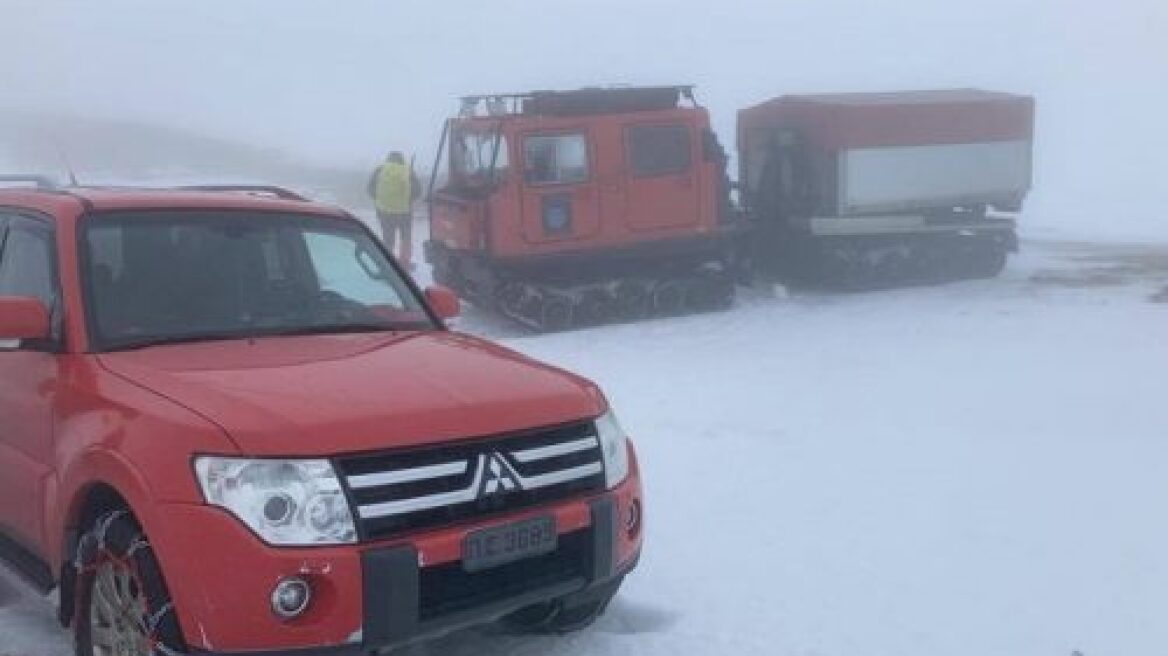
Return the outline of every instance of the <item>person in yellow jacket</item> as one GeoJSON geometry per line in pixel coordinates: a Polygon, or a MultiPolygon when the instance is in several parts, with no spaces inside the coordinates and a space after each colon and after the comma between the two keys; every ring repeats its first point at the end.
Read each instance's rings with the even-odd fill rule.
{"type": "Polygon", "coordinates": [[[389,251],[393,254],[400,232],[400,249],[397,254],[400,264],[411,269],[412,245],[412,212],[414,203],[420,195],[420,183],[411,166],[407,164],[401,152],[394,151],[389,154],[384,163],[375,169],[368,183],[369,194],[373,197],[384,243],[389,251]]]}

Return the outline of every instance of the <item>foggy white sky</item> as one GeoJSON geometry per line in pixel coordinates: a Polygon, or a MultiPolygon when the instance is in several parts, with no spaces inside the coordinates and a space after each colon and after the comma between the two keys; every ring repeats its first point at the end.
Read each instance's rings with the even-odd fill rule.
{"type": "Polygon", "coordinates": [[[915,0],[706,0],[543,0],[320,1],[0,0],[0,102],[10,107],[145,120],[276,146],[325,163],[366,166],[392,146],[415,150],[425,159],[437,140],[440,122],[463,93],[615,83],[696,83],[726,142],[731,143],[735,109],[787,92],[977,86],[1037,95],[1039,108],[1038,185],[1027,214],[1041,214],[1045,224],[1110,222],[1134,234],[1168,234],[1158,209],[1161,172],[1168,171],[1168,6],[1164,0],[981,0],[966,2],[915,0]]]}

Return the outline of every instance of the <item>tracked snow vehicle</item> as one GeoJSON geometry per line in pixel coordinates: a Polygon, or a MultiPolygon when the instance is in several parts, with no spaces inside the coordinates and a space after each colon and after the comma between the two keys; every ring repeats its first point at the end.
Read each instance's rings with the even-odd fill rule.
{"type": "Polygon", "coordinates": [[[475,304],[496,310],[536,330],[550,330],[725,308],[733,303],[734,287],[730,273],[736,227],[728,202],[726,155],[710,126],[709,113],[695,102],[691,87],[593,89],[465,97],[459,115],[446,121],[430,184],[430,235],[425,251],[436,279],[475,304]]]}
{"type": "Polygon", "coordinates": [[[1031,185],[1034,103],[1031,97],[975,90],[783,96],[738,112],[738,207],[731,206],[726,154],[711,129],[708,113],[694,102],[691,86],[507,94],[464,98],[461,113],[447,122],[430,184],[431,237],[426,250],[437,280],[478,305],[492,308],[533,328],[549,330],[728,307],[734,298],[734,280],[752,277],[816,286],[864,289],[996,276],[1017,244],[1015,218],[1031,185]]]}
{"type": "Polygon", "coordinates": [[[755,267],[765,273],[814,285],[868,288],[998,275],[1017,244],[1013,217],[1030,187],[1034,105],[1030,97],[974,90],[948,90],[921,92],[832,94],[780,97],[738,113],[739,199],[752,222],[751,250],[755,267]]]}

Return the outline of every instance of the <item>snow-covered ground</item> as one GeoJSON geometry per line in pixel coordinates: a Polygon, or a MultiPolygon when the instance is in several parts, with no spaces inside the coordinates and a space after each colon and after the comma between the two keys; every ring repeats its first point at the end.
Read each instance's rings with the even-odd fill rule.
{"type": "MultiPolygon", "coordinates": [[[[1168,306],[1148,300],[1168,282],[1168,247],[1157,249],[1034,241],[1000,279],[855,295],[797,293],[783,299],[748,290],[732,312],[534,337],[470,308],[458,326],[592,377],[602,384],[638,444],[648,494],[646,551],[641,565],[607,615],[586,633],[558,639],[515,639],[480,630],[457,634],[415,651],[424,654],[604,655],[957,656],[1013,655],[1158,656],[1168,652],[1168,475],[1168,384],[1168,306]]],[[[68,653],[68,639],[52,626],[50,605],[0,577],[0,655],[51,656],[68,653]]]]}

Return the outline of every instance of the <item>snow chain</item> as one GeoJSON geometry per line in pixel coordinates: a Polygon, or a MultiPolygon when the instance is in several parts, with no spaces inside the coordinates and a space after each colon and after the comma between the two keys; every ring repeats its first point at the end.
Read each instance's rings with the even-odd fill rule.
{"type": "MultiPolygon", "coordinates": [[[[94,575],[101,564],[109,562],[129,570],[139,579],[138,586],[145,599],[148,608],[151,604],[140,578],[133,559],[137,553],[152,548],[145,536],[139,535],[128,547],[124,556],[119,557],[111,552],[106,544],[109,528],[119,519],[128,515],[124,509],[105,514],[97,520],[93,531],[84,534],[78,544],[72,564],[79,578],[94,575]]],[[[152,652],[160,656],[188,656],[183,652],[177,651],[166,644],[158,635],[159,624],[166,615],[174,612],[174,602],[168,602],[144,620],[146,624],[142,627],[151,646],[152,652]]]]}

